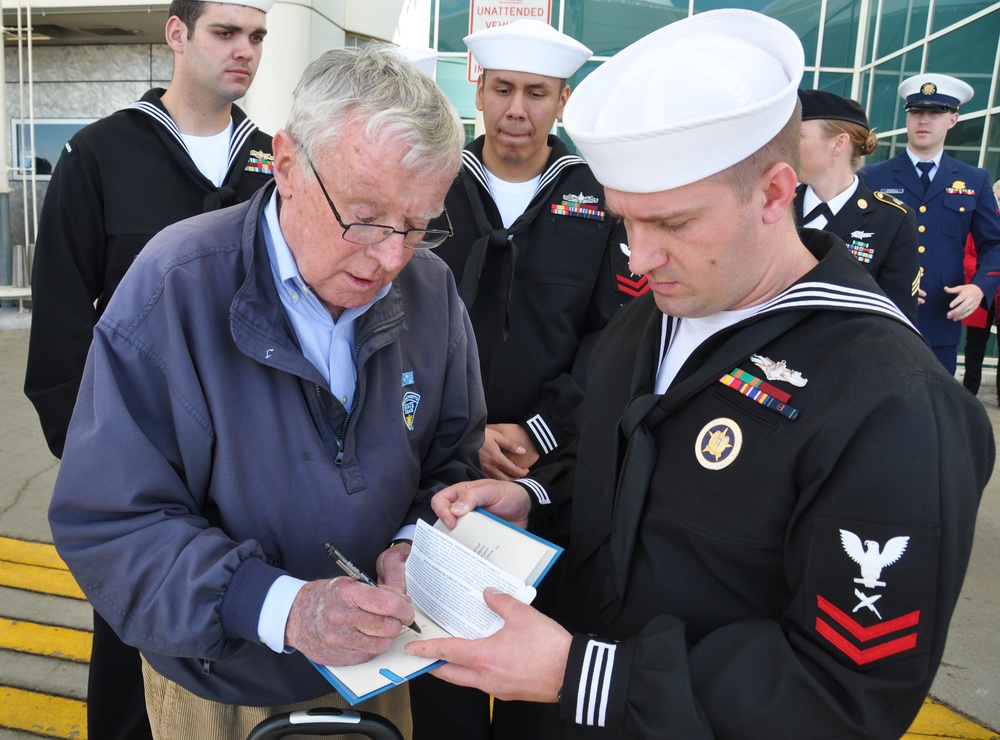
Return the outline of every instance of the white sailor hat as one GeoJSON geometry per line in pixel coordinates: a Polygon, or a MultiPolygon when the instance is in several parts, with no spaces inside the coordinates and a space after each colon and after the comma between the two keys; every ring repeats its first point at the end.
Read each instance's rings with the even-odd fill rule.
{"type": "Polygon", "coordinates": [[[393,46],[389,49],[396,52],[410,61],[429,77],[433,78],[435,73],[438,56],[437,51],[427,47],[419,48],[415,48],[403,46],[393,46]]]}
{"type": "Polygon", "coordinates": [[[937,74],[920,74],[906,79],[898,86],[898,93],[905,101],[904,110],[932,110],[958,112],[960,105],[972,98],[974,91],[970,85],[959,79],[947,75],[937,74]]]}
{"type": "Polygon", "coordinates": [[[266,13],[272,8],[275,0],[210,0],[213,2],[219,2],[225,4],[231,4],[242,5],[254,8],[266,13]]]}
{"type": "Polygon", "coordinates": [[[804,50],[796,34],[782,23],[750,10],[722,9],[697,14],[657,30],[622,50],[583,80],[565,106],[564,127],[602,185],[618,190],[640,193],[667,190],[698,181],[738,163],[768,143],[789,121],[796,106],[798,85],[804,69],[804,50]]]}
{"type": "Polygon", "coordinates": [[[570,77],[589,59],[593,52],[583,44],[555,29],[547,23],[530,19],[522,19],[503,26],[496,26],[478,31],[465,37],[464,41],[478,64],[485,70],[499,70],[523,72],[562,79],[570,77]]]}

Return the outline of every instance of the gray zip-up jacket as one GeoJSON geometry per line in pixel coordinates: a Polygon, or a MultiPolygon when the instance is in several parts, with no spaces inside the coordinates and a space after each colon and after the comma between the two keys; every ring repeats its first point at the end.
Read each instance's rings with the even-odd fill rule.
{"type": "Polygon", "coordinates": [[[283,573],[308,580],[338,575],[323,546],[332,541],[365,571],[374,572],[374,561],[402,524],[433,517],[427,502],[444,485],[477,477],[486,414],[473,331],[447,266],[431,253],[417,252],[386,294],[359,319],[355,332],[357,381],[354,406],[349,416],[300,349],[277,294],[261,231],[263,207],[274,188],[268,185],[248,203],[186,220],[162,231],[137,258],[97,325],[49,514],[55,543],[89,600],[125,641],[138,647],[157,671],[202,697],[230,704],[280,704],[308,700],[332,689],[301,653],[279,654],[260,643],[256,628],[263,600],[273,581],[283,573]]]}

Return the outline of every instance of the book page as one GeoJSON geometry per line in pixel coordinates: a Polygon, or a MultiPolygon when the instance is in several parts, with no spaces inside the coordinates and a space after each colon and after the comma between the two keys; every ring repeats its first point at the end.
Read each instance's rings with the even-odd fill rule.
{"type": "Polygon", "coordinates": [[[504,621],[485,605],[481,592],[489,585],[529,603],[534,597],[534,588],[562,549],[484,512],[475,511],[459,519],[456,530],[448,530],[440,521],[434,528],[422,521],[417,523],[417,533],[406,567],[407,589],[412,599],[420,634],[405,628],[387,652],[359,665],[334,667],[316,664],[317,669],[337,690],[352,705],[434,668],[440,661],[406,655],[403,649],[409,641],[454,636],[472,638],[486,636],[501,628],[504,621]]]}
{"type": "Polygon", "coordinates": [[[515,576],[510,575],[443,532],[419,520],[416,533],[406,567],[407,591],[416,605],[442,627],[454,636],[475,639],[493,634],[503,626],[503,619],[486,605],[482,595],[485,588],[492,587],[528,603],[534,598],[534,589],[515,576]]]}
{"type": "Polygon", "coordinates": [[[439,520],[433,527],[446,533],[451,538],[528,585],[537,585],[542,575],[561,550],[523,530],[482,512],[474,511],[458,519],[455,529],[450,530],[439,520]]]}

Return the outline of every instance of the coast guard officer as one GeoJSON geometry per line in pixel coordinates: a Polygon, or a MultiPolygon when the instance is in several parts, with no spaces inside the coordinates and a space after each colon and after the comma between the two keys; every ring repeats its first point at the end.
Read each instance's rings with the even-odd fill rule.
{"type": "Polygon", "coordinates": [[[991,301],[1000,282],[1000,214],[988,171],[956,160],[943,151],[947,131],[957,124],[959,106],[972,98],[973,88],[961,80],[942,74],[920,74],[904,80],[897,90],[905,101],[908,141],[906,151],[887,161],[867,167],[861,177],[873,191],[887,193],[903,201],[917,212],[920,264],[923,272],[920,294],[923,302],[919,309],[917,326],[945,367],[954,374],[957,361],[957,347],[961,334],[961,322],[985,301],[991,301]],[[963,268],[964,245],[971,232],[978,252],[978,268],[970,283],[965,283],[963,268]]]}

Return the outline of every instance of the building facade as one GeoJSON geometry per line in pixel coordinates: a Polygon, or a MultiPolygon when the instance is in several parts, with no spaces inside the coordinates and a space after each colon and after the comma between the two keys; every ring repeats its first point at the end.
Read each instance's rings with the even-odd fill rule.
{"type": "MultiPolygon", "coordinates": [[[[925,71],[954,75],[972,84],[976,95],[962,107],[960,122],[948,137],[947,151],[967,163],[988,168],[995,178],[1000,176],[1000,3],[971,0],[777,0],[773,2],[697,0],[678,5],[667,0],[551,0],[542,4],[552,25],[588,45],[596,55],[569,81],[572,87],[606,59],[655,28],[699,12],[724,7],[740,7],[762,12],[791,26],[803,40],[807,66],[803,86],[821,88],[861,101],[881,139],[872,161],[888,158],[905,146],[905,115],[895,89],[903,78],[925,71]]],[[[31,243],[34,217],[48,177],[41,170],[55,162],[43,162],[32,171],[30,154],[42,152],[47,130],[58,140],[60,122],[77,123],[103,116],[137,99],[145,89],[169,79],[170,56],[162,37],[167,5],[142,5],[126,0],[36,0],[33,6],[3,0],[6,52],[4,56],[9,170],[11,177],[11,229],[15,243],[31,243]],[[32,117],[38,121],[34,148],[26,133],[32,117]],[[32,53],[24,54],[30,29],[35,33],[32,53]]],[[[412,46],[429,46],[439,51],[436,79],[458,108],[471,139],[475,132],[474,84],[470,83],[464,38],[476,7],[520,6],[528,0],[278,0],[268,17],[269,32],[258,77],[242,105],[263,130],[274,132],[285,120],[294,83],[308,62],[327,48],[377,39],[412,46]]]]}

